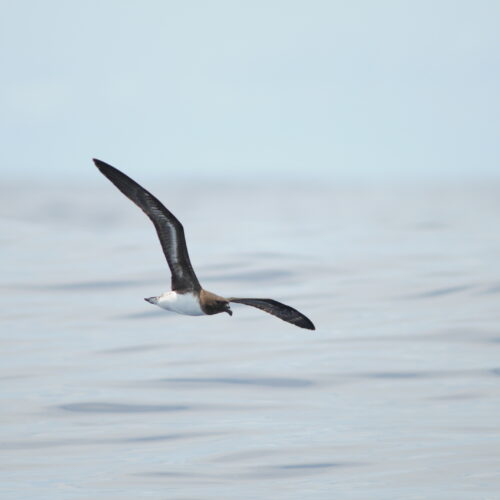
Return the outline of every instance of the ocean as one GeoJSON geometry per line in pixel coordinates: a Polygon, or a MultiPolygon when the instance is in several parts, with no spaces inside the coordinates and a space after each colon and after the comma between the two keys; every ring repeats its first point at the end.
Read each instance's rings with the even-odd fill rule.
{"type": "Polygon", "coordinates": [[[349,500],[374,499],[500,499],[500,184],[352,184],[203,182],[199,185],[164,180],[149,188],[183,222],[193,265],[204,288],[224,296],[271,297],[299,309],[316,324],[316,332],[300,329],[251,307],[233,304],[233,316],[189,317],[166,312],[142,300],[170,289],[170,275],[153,227],[141,211],[102,178],[93,183],[40,184],[5,183],[0,189],[2,280],[1,285],[0,498],[5,499],[159,499],[178,500],[333,499],[349,500]]]}

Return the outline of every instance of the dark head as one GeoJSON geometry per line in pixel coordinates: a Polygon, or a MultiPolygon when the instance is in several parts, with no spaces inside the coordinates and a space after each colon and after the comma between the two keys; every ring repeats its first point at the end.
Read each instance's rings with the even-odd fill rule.
{"type": "Polygon", "coordinates": [[[229,302],[225,300],[218,300],[204,304],[203,310],[206,314],[211,315],[219,313],[224,312],[232,316],[232,311],[231,311],[229,302]]]}

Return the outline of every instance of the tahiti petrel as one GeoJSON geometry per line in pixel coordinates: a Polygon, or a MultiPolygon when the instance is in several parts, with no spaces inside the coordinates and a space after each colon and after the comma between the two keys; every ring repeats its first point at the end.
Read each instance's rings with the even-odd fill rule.
{"type": "Polygon", "coordinates": [[[105,176],[126,196],[144,211],[155,226],[162,248],[171,271],[171,290],[156,297],[145,298],[146,301],[167,310],[187,315],[210,315],[225,312],[231,315],[230,302],[253,306],[299,327],[314,330],[314,325],[308,318],[295,309],[272,299],[262,298],[226,298],[203,289],[198,280],[191,264],[188,253],[183,227],[176,217],[157,199],[133,180],[112,166],[94,158],[94,163],[101,172],[105,176]]]}

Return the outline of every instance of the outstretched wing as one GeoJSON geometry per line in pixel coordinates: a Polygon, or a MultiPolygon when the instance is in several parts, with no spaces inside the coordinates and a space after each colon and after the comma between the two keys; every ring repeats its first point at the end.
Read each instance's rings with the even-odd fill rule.
{"type": "Polygon", "coordinates": [[[182,224],[178,220],[160,201],[129,177],[110,165],[94,158],[94,163],[101,172],[105,176],[126,196],[144,211],[153,223],[157,232],[163,250],[172,274],[172,290],[181,291],[191,291],[200,290],[201,287],[190,262],[182,224]]]}
{"type": "Polygon", "coordinates": [[[283,320],[302,328],[305,328],[311,330],[315,330],[314,324],[304,315],[295,309],[272,299],[250,298],[228,298],[230,302],[243,304],[255,307],[275,316],[283,320]]]}

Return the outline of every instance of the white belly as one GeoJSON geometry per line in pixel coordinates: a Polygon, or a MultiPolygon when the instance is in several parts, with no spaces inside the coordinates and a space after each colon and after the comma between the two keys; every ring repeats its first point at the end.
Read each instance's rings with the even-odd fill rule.
{"type": "Polygon", "coordinates": [[[180,314],[196,316],[205,314],[202,310],[199,303],[198,297],[190,293],[179,294],[174,291],[170,291],[163,294],[159,297],[157,305],[167,310],[175,312],[180,314]]]}

